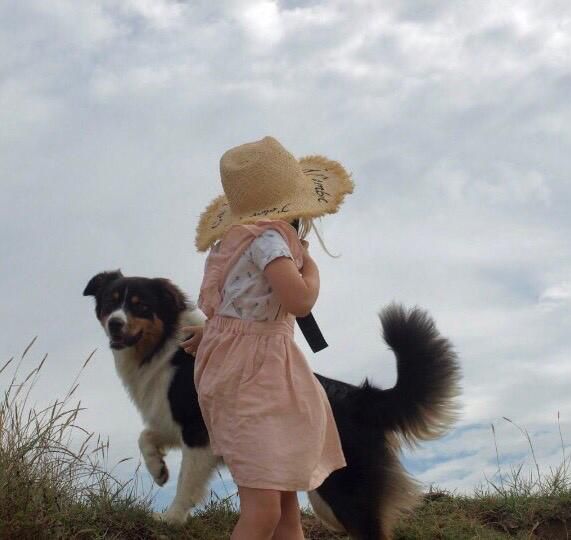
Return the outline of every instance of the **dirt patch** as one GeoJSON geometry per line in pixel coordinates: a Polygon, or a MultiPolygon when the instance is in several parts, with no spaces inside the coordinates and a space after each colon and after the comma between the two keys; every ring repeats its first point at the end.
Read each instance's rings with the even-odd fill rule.
{"type": "Polygon", "coordinates": [[[539,523],[537,525],[533,530],[535,537],[542,540],[571,540],[571,520],[550,519],[539,523]]]}

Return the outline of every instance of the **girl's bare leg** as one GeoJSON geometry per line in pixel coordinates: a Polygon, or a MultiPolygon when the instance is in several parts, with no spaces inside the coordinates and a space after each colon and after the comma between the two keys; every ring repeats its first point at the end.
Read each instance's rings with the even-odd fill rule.
{"type": "Polygon", "coordinates": [[[272,540],[304,540],[304,536],[301,523],[301,516],[297,494],[296,492],[281,491],[281,516],[277,526],[272,536],[272,540]]]}
{"type": "Polygon", "coordinates": [[[274,490],[261,489],[238,486],[240,502],[240,516],[231,536],[231,540],[271,540],[275,529],[280,520],[280,491],[274,490]]]}

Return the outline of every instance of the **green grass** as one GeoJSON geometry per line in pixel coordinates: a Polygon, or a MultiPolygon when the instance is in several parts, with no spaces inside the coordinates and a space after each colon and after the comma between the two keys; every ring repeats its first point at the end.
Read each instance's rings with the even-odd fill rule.
{"type": "MultiPolygon", "coordinates": [[[[15,367],[13,359],[0,368],[0,374],[5,377],[9,367],[14,371],[0,402],[0,539],[75,538],[117,538],[126,539],[173,538],[211,540],[228,539],[238,518],[233,495],[222,499],[213,494],[203,508],[197,510],[184,527],[173,527],[152,518],[152,492],[143,488],[138,467],[132,479],[121,481],[108,463],[109,443],[84,430],[80,425],[81,403],[72,405],[78,386],[79,373],[64,397],[43,408],[29,405],[30,393],[37,381],[45,359],[20,381],[18,374],[22,363],[34,341],[31,342],[15,367]]],[[[497,474],[475,490],[471,497],[431,489],[417,509],[399,523],[395,531],[395,540],[470,539],[518,539],[543,538],[551,540],[571,538],[571,475],[561,436],[562,459],[560,465],[546,474],[541,474],[529,433],[507,419],[518,428],[529,443],[534,465],[530,471],[518,466],[505,473],[501,470],[499,456],[497,474]]],[[[326,530],[307,507],[301,513],[307,540],[347,539],[326,530]]]]}

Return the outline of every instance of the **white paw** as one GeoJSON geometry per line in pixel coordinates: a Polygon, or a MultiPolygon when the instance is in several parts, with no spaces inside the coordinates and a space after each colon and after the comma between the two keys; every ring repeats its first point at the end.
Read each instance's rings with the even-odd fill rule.
{"type": "Polygon", "coordinates": [[[153,512],[153,518],[159,521],[162,521],[172,525],[181,525],[185,523],[186,519],[186,513],[176,511],[168,510],[163,513],[157,512],[153,512]]]}
{"type": "Polygon", "coordinates": [[[153,459],[149,459],[146,463],[148,471],[152,476],[156,483],[160,486],[162,486],[168,481],[169,475],[168,467],[163,459],[158,457],[153,459]]]}

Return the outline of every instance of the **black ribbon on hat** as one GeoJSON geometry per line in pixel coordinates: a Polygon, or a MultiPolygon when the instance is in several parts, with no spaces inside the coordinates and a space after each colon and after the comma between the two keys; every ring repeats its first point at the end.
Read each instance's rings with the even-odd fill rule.
{"type": "MultiPolygon", "coordinates": [[[[301,317],[296,317],[297,323],[309,346],[314,353],[321,351],[328,346],[312,313],[310,312],[307,316],[301,317]]],[[[299,220],[295,219],[291,224],[298,232],[299,228],[299,220]]]]}

